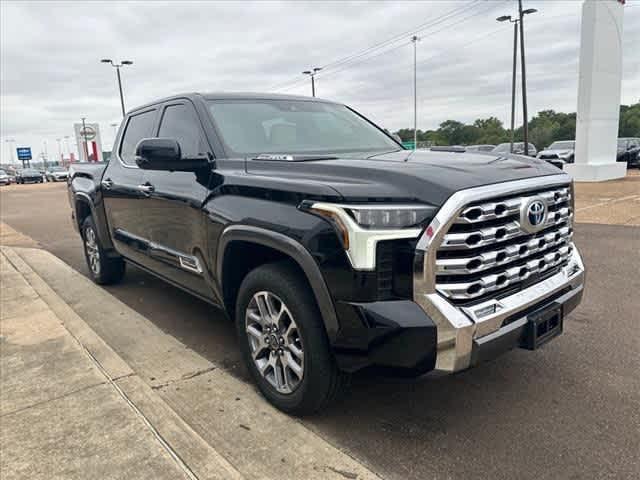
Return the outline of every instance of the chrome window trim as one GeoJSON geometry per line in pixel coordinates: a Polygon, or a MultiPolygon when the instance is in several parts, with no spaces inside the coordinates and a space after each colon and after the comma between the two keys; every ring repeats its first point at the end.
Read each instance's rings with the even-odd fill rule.
{"type": "MultiPolygon", "coordinates": [[[[414,299],[432,319],[436,324],[438,337],[436,369],[447,372],[459,371],[470,366],[472,349],[474,340],[498,331],[506,318],[550,296],[568,286],[577,291],[584,284],[584,266],[581,258],[574,244],[567,266],[553,276],[500,300],[492,299],[469,308],[459,308],[447,301],[436,289],[435,283],[436,273],[436,253],[446,234],[461,212],[472,202],[508,195],[524,194],[531,191],[569,184],[572,180],[567,173],[482,186],[458,191],[448,199],[418,240],[414,263],[414,299]]],[[[573,207],[574,198],[572,194],[571,202],[573,207]]]]}

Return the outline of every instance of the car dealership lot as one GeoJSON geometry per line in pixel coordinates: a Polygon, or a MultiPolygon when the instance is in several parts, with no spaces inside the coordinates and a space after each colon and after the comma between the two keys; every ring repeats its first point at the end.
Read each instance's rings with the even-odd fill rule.
{"type": "MultiPolygon", "coordinates": [[[[640,382],[637,371],[640,360],[637,296],[640,287],[638,250],[640,243],[640,177],[633,172],[624,181],[578,185],[576,239],[588,269],[587,291],[582,305],[566,320],[564,336],[536,352],[515,350],[500,360],[454,376],[405,381],[364,375],[356,376],[350,395],[342,402],[318,416],[302,420],[302,424],[386,478],[628,478],[639,474],[640,382]]],[[[144,316],[175,343],[243,382],[249,381],[237,351],[233,325],[206,304],[132,267],[122,284],[106,290],[144,316]]],[[[143,349],[133,352],[142,342],[153,342],[155,338],[124,336],[119,322],[106,319],[92,327],[122,358],[134,358],[146,381],[160,393],[170,406],[209,443],[220,441],[212,432],[222,432],[236,439],[237,432],[223,430],[228,417],[217,409],[220,385],[216,384],[215,370],[162,387],[158,381],[166,371],[185,373],[191,354],[175,355],[160,363],[143,349]]],[[[77,233],[72,229],[64,184],[16,185],[0,189],[1,220],[34,240],[84,275],[87,271],[77,233]]],[[[15,234],[6,241],[20,245],[27,240],[15,234]]],[[[238,397],[230,394],[228,401],[232,407],[238,397]]]]}

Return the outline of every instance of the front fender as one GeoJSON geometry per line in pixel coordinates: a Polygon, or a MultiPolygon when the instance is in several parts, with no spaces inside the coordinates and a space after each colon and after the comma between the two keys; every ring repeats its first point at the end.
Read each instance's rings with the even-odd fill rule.
{"type": "Polygon", "coordinates": [[[216,259],[216,277],[222,286],[224,281],[223,274],[223,263],[227,246],[233,241],[242,241],[256,243],[281,252],[295,261],[304,273],[311,287],[323,319],[330,342],[334,342],[338,334],[339,327],[334,304],[324,279],[317,264],[311,255],[303,245],[289,237],[280,233],[254,226],[236,224],[229,226],[222,232],[218,244],[216,259]]]}

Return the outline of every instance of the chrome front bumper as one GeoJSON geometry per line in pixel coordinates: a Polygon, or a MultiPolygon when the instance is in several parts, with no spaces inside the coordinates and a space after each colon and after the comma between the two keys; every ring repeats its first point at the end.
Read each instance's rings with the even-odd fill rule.
{"type": "MultiPolygon", "coordinates": [[[[438,328],[436,370],[454,372],[468,368],[472,363],[472,353],[474,341],[481,341],[491,336],[492,341],[498,339],[504,320],[518,314],[568,288],[567,295],[572,292],[576,295],[581,294],[584,283],[584,267],[578,250],[574,248],[569,263],[558,273],[513,295],[497,300],[492,300],[470,308],[460,309],[452,305],[438,293],[417,295],[414,299],[433,320],[438,328]]],[[[511,329],[504,329],[504,334],[508,333],[511,329]]]]}
{"type": "Polygon", "coordinates": [[[414,300],[437,325],[437,355],[435,369],[444,372],[454,372],[468,368],[473,364],[474,350],[478,345],[500,340],[500,336],[513,334],[514,324],[521,327],[526,321],[527,311],[533,307],[550,303],[559,295],[566,303],[582,293],[586,271],[580,255],[574,244],[566,265],[556,274],[507,297],[491,299],[471,307],[459,307],[452,304],[436,290],[434,282],[435,274],[435,253],[448,227],[462,207],[475,199],[514,193],[538,187],[565,184],[571,180],[567,175],[561,174],[475,188],[458,192],[445,203],[418,242],[414,268],[414,300]],[[506,319],[510,320],[508,328],[503,326],[506,319]]]}

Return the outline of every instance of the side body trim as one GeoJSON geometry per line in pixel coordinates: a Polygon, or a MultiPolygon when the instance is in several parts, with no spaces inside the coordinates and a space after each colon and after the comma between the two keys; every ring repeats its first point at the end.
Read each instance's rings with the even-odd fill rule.
{"type": "Polygon", "coordinates": [[[216,278],[221,286],[224,282],[223,273],[223,266],[225,251],[229,243],[233,241],[245,241],[260,244],[279,251],[287,255],[297,262],[305,274],[311,286],[323,319],[329,339],[333,343],[337,335],[339,326],[334,305],[323,277],[317,264],[309,252],[298,242],[283,234],[253,226],[241,225],[233,225],[226,228],[221,235],[218,245],[216,267],[216,278]]]}

